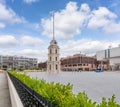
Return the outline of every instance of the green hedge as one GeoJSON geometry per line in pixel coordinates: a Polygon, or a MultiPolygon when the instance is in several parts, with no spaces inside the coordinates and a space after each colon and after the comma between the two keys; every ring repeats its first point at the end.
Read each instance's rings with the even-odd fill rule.
{"type": "Polygon", "coordinates": [[[106,98],[102,98],[102,100],[100,104],[98,104],[87,97],[86,93],[85,92],[81,92],[77,94],[78,95],[73,94],[72,89],[72,85],[69,84],[65,85],[58,83],[55,84],[54,82],[47,83],[45,80],[40,80],[36,78],[29,78],[31,77],[25,74],[25,73],[23,74],[15,72],[9,72],[16,77],[32,89],[36,91],[38,93],[43,96],[54,104],[57,106],[55,107],[120,107],[120,105],[115,102],[115,97],[113,94],[112,98],[110,98],[106,100],[106,98]]]}

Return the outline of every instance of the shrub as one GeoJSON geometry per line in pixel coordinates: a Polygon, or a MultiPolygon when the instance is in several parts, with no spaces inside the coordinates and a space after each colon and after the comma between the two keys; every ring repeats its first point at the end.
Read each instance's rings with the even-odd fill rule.
{"type": "Polygon", "coordinates": [[[92,100],[88,98],[85,92],[81,92],[77,94],[78,95],[73,94],[72,90],[72,86],[69,82],[67,85],[65,85],[58,83],[55,84],[54,82],[47,83],[45,80],[40,80],[36,78],[30,78],[30,76],[26,75],[26,73],[23,74],[15,72],[9,72],[24,83],[29,87],[38,93],[43,96],[48,100],[52,102],[56,107],[120,107],[120,105],[115,102],[115,95],[113,95],[111,99],[110,97],[107,102],[106,98],[102,98],[102,102],[100,104],[96,104],[98,103],[92,101],[92,100]]]}

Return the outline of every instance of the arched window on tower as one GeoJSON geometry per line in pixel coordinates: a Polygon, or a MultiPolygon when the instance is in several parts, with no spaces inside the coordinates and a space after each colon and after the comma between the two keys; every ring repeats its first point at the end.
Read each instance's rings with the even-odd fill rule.
{"type": "Polygon", "coordinates": [[[50,68],[49,69],[51,70],[51,65],[49,65],[50,68]]]}
{"type": "Polygon", "coordinates": [[[56,71],[58,68],[57,63],[56,65],[56,71]]]}
{"type": "Polygon", "coordinates": [[[56,60],[57,62],[57,58],[56,56],[56,60]]]}
{"type": "Polygon", "coordinates": [[[56,50],[56,55],[57,53],[57,48],[56,50]]]}
{"type": "Polygon", "coordinates": [[[51,55],[52,51],[50,48],[50,53],[51,55]]]}
{"type": "Polygon", "coordinates": [[[52,58],[50,56],[50,61],[52,61],[52,58]]]}

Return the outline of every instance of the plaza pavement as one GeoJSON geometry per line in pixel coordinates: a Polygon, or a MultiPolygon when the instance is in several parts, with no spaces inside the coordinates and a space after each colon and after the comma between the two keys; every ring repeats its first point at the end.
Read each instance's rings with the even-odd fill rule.
{"type": "Polygon", "coordinates": [[[10,95],[8,85],[7,78],[5,72],[0,72],[0,107],[11,107],[10,95]]]}

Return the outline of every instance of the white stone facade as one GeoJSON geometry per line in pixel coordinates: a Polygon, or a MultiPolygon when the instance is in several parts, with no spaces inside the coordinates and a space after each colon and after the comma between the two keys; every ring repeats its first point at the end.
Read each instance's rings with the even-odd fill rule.
{"type": "Polygon", "coordinates": [[[120,45],[119,47],[113,48],[108,49],[97,52],[96,57],[97,55],[97,60],[99,60],[108,59],[109,61],[109,65],[110,65],[112,70],[120,70],[120,45]]]}
{"type": "Polygon", "coordinates": [[[59,72],[60,71],[60,67],[59,54],[59,46],[57,44],[56,40],[53,39],[50,43],[50,46],[48,48],[48,56],[47,67],[47,71],[51,73],[54,72],[59,72]]]}
{"type": "Polygon", "coordinates": [[[9,70],[14,68],[18,69],[19,68],[26,68],[24,69],[31,68],[37,68],[37,58],[31,58],[20,56],[21,57],[17,56],[6,56],[0,55],[0,65],[1,69],[3,69],[7,70],[5,69],[9,70]]]}

